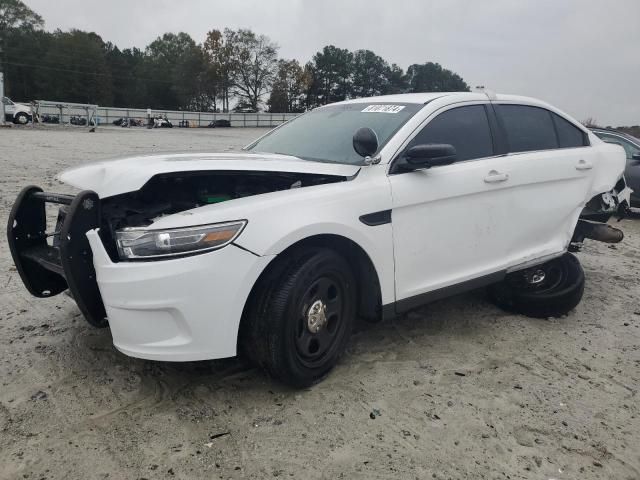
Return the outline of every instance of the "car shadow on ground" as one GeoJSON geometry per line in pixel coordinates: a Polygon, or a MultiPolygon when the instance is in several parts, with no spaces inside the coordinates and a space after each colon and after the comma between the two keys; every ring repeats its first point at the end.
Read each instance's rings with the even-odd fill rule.
{"type": "MultiPolygon", "coordinates": [[[[487,329],[508,315],[487,301],[483,290],[477,290],[438,301],[411,311],[392,320],[376,323],[369,323],[359,319],[356,323],[346,353],[340,363],[360,362],[362,356],[378,352],[391,352],[407,361],[418,360],[424,356],[424,351],[415,348],[414,339],[427,344],[453,340],[472,341],[485,335],[487,329]]],[[[83,351],[89,352],[86,357],[94,357],[97,350],[103,358],[99,362],[105,368],[111,362],[119,370],[133,371],[141,376],[154,378],[168,385],[170,390],[175,391],[190,384],[206,384],[215,387],[257,391],[275,389],[283,391],[291,390],[268,377],[265,373],[241,356],[225,359],[188,362],[174,362],[150,361],[128,357],[116,350],[108,330],[86,329],[75,338],[73,347],[84,357],[83,351]]],[[[93,358],[86,358],[84,363],[93,364],[93,358]]],[[[540,321],[523,317],[524,321],[540,321]]]]}

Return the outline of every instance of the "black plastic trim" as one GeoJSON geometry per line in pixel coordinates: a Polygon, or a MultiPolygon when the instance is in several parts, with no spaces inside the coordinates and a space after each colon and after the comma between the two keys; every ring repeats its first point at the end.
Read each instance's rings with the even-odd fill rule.
{"type": "Polygon", "coordinates": [[[62,204],[67,205],[71,204],[75,197],[74,195],[62,194],[52,193],[39,191],[41,192],[33,192],[31,197],[39,199],[45,202],[62,204]]]}
{"type": "Polygon", "coordinates": [[[7,238],[14,263],[24,284],[30,293],[37,297],[49,297],[60,293],[68,288],[76,303],[88,322],[97,327],[103,327],[107,325],[105,308],[98,288],[91,249],[85,232],[100,226],[100,199],[94,191],[84,191],[75,196],[43,192],[38,186],[28,186],[21,191],[12,207],[7,226],[7,238]],[[47,244],[45,203],[65,204],[66,213],[63,220],[59,220],[60,231],[54,233],[54,246],[47,244]]]}
{"type": "Polygon", "coordinates": [[[492,137],[495,156],[506,155],[509,150],[506,133],[501,120],[498,116],[496,112],[493,104],[490,103],[485,105],[486,112],[492,137]]]}
{"type": "Polygon", "coordinates": [[[33,296],[42,298],[56,295],[67,289],[67,283],[58,266],[54,269],[46,268],[50,262],[45,261],[41,263],[34,261],[34,255],[36,251],[47,252],[45,202],[33,195],[43,192],[38,186],[26,186],[18,195],[10,213],[7,224],[7,238],[13,261],[24,285],[33,296]]]}
{"type": "Polygon", "coordinates": [[[98,288],[95,270],[93,264],[93,255],[86,235],[88,231],[99,227],[101,218],[100,211],[100,201],[96,192],[85,190],[76,195],[69,207],[60,232],[60,259],[70,291],[79,308],[89,323],[96,327],[107,327],[106,311],[98,288]]]}
{"type": "Polygon", "coordinates": [[[426,304],[448,297],[493,284],[502,281],[505,277],[508,271],[504,270],[453,285],[428,292],[404,299],[388,304],[382,306],[382,316],[384,320],[391,319],[396,316],[426,304]]]}
{"type": "Polygon", "coordinates": [[[377,226],[391,223],[391,209],[385,210],[363,215],[359,217],[359,220],[366,225],[371,226],[377,226]]]}

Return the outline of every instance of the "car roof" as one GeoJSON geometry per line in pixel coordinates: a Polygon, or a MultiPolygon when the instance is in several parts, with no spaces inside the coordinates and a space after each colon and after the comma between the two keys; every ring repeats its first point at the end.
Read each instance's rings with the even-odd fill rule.
{"type": "Polygon", "coordinates": [[[412,93],[367,97],[355,98],[318,107],[319,109],[343,104],[399,103],[421,105],[427,104],[432,101],[438,99],[445,99],[444,104],[454,104],[459,102],[482,101],[491,101],[495,103],[499,103],[534,106],[546,109],[562,117],[586,133],[588,133],[588,129],[574,118],[557,108],[543,101],[530,97],[507,94],[498,94],[488,91],[478,91],[474,92],[436,92],[412,93]]]}
{"type": "Polygon", "coordinates": [[[425,92],[423,93],[409,93],[357,98],[334,103],[329,105],[343,104],[364,103],[379,103],[383,102],[390,103],[425,104],[436,99],[449,96],[451,101],[480,101],[490,99],[494,101],[514,102],[532,105],[538,105],[548,108],[552,106],[533,98],[523,96],[477,92],[425,92]]]}
{"type": "Polygon", "coordinates": [[[397,103],[420,104],[424,104],[441,97],[453,95],[473,95],[479,98],[486,98],[486,96],[482,94],[478,94],[467,92],[426,92],[424,93],[412,93],[387,95],[349,99],[338,103],[346,104],[359,103],[375,103],[380,102],[397,103]]]}

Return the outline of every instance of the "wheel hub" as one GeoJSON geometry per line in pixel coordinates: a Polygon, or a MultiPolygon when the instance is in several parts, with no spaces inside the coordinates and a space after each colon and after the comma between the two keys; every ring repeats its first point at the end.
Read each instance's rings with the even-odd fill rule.
{"type": "Polygon", "coordinates": [[[527,277],[527,281],[528,279],[529,283],[534,285],[539,284],[545,280],[546,276],[545,270],[539,269],[532,272],[527,277]]]}
{"type": "Polygon", "coordinates": [[[307,313],[307,327],[309,331],[313,334],[318,333],[327,323],[326,310],[326,306],[322,300],[318,299],[311,304],[307,313]]]}

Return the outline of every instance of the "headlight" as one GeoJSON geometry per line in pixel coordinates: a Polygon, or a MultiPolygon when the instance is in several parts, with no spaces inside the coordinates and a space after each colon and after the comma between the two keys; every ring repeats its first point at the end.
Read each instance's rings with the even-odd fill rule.
{"type": "Polygon", "coordinates": [[[143,228],[126,228],[116,232],[117,246],[120,258],[124,260],[139,260],[171,257],[195,253],[201,253],[221,248],[232,242],[240,233],[246,224],[246,220],[222,223],[182,228],[158,230],[143,228]]]}

